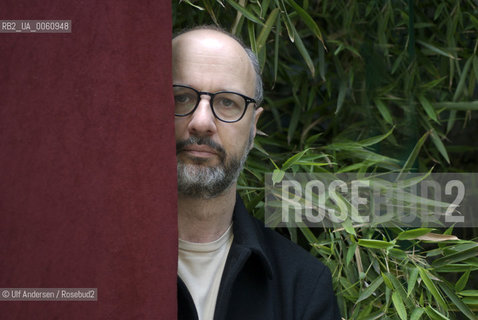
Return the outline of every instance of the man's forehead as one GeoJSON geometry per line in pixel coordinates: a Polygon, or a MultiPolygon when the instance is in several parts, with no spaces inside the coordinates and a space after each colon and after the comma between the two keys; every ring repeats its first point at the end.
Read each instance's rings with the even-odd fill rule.
{"type": "Polygon", "coordinates": [[[212,47],[216,47],[218,48],[223,46],[227,43],[232,39],[224,34],[213,30],[193,30],[184,33],[178,36],[173,39],[173,43],[185,43],[187,44],[192,43],[199,42],[203,43],[212,47]]]}
{"type": "Polygon", "coordinates": [[[198,30],[194,30],[186,32],[178,36],[173,39],[173,55],[181,54],[188,49],[193,50],[207,50],[216,51],[216,50],[233,55],[242,60],[242,59],[247,58],[247,54],[245,50],[239,42],[228,35],[216,30],[202,29],[198,30]]]}

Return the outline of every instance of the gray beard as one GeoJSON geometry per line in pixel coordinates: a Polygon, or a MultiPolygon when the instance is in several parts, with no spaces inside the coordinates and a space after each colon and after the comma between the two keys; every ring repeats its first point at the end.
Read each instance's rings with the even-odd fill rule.
{"type": "MultiPolygon", "coordinates": [[[[252,133],[249,138],[248,144],[241,158],[233,157],[229,160],[225,159],[221,159],[221,163],[215,167],[209,167],[199,164],[187,164],[177,161],[177,165],[178,193],[190,197],[207,199],[214,198],[220,195],[229,188],[236,182],[246,162],[248,153],[253,142],[252,133]]],[[[201,140],[193,137],[191,142],[201,140]]],[[[209,144],[207,142],[203,144],[209,144]]]]}

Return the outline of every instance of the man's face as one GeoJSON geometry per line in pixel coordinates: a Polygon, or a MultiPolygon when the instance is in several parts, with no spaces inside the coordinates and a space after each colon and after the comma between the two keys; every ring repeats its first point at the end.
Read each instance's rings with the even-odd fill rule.
{"type": "MultiPolygon", "coordinates": [[[[185,195],[204,198],[211,198],[220,194],[235,182],[245,161],[256,131],[256,123],[262,109],[254,110],[254,105],[250,103],[244,116],[240,121],[233,123],[225,123],[215,118],[210,106],[209,96],[203,95],[195,112],[187,117],[175,117],[175,132],[177,147],[178,175],[178,189],[180,193],[185,195]]],[[[173,83],[192,87],[199,91],[214,93],[220,91],[233,91],[250,97],[254,97],[255,85],[255,75],[252,64],[243,48],[233,39],[219,32],[208,30],[198,30],[183,34],[173,40],[173,83]]]]}

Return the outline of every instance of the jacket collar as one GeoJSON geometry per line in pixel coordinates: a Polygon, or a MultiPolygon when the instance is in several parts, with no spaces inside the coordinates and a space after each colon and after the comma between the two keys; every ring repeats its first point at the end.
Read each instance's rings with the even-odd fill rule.
{"type": "Polygon", "coordinates": [[[271,262],[267,254],[264,233],[264,227],[259,225],[261,222],[255,220],[255,218],[251,216],[245,207],[243,201],[237,193],[233,216],[233,224],[234,244],[250,250],[252,254],[258,257],[268,277],[272,280],[273,272],[271,262]]]}

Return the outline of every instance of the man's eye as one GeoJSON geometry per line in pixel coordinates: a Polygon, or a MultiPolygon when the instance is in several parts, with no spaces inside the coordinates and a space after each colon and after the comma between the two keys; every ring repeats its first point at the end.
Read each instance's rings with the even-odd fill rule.
{"type": "Polygon", "coordinates": [[[190,101],[190,97],[187,95],[175,95],[175,102],[178,103],[188,103],[190,101]]]}
{"type": "Polygon", "coordinates": [[[231,100],[226,98],[222,98],[220,101],[220,104],[225,107],[234,107],[235,103],[235,102],[231,100]]]}

